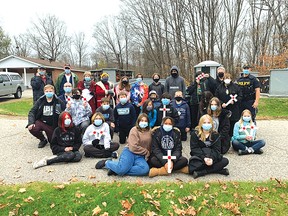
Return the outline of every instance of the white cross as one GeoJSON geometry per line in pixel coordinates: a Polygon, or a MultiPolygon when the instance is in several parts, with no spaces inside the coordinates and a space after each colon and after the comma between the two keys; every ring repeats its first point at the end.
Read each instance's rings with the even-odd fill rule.
{"type": "Polygon", "coordinates": [[[161,111],[163,111],[163,118],[166,117],[166,111],[170,111],[170,108],[166,108],[166,105],[163,105],[163,108],[158,109],[161,111]]]}
{"type": "Polygon", "coordinates": [[[167,156],[163,156],[163,159],[167,159],[168,161],[168,171],[167,169],[168,173],[171,173],[172,171],[171,167],[172,163],[171,165],[172,161],[172,159],[176,159],[176,156],[171,156],[171,150],[167,150],[167,156]]]}
{"type": "Polygon", "coordinates": [[[231,98],[226,104],[227,107],[232,101],[237,102],[237,98],[236,100],[237,96],[237,94],[234,95],[230,94],[230,98],[231,98]]]}

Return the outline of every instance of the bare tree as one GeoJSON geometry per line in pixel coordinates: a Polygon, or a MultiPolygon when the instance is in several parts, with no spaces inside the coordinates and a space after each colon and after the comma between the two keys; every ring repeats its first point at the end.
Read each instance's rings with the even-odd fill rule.
{"type": "Polygon", "coordinates": [[[31,55],[31,43],[29,35],[25,34],[21,34],[17,36],[14,36],[13,39],[13,44],[11,48],[11,52],[18,56],[27,57],[31,55]]]}
{"type": "Polygon", "coordinates": [[[87,48],[88,48],[88,44],[85,39],[85,34],[83,32],[79,32],[79,33],[74,35],[73,44],[75,46],[73,46],[76,52],[77,58],[77,62],[79,67],[81,67],[83,65],[83,61],[85,61],[85,57],[86,58],[88,57],[88,53],[87,48]]]}
{"type": "Polygon", "coordinates": [[[11,40],[9,36],[5,34],[5,33],[1,26],[0,29],[0,58],[3,58],[9,55],[9,49],[11,44],[11,40]]]}

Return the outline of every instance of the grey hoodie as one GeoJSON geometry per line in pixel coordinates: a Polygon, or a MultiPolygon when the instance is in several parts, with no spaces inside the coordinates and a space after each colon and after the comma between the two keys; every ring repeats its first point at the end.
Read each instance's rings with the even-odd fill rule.
{"type": "Polygon", "coordinates": [[[176,70],[178,72],[178,76],[174,78],[171,74],[169,77],[166,78],[165,86],[164,91],[164,92],[168,92],[172,97],[173,98],[174,98],[175,92],[178,91],[182,91],[183,94],[185,94],[186,88],[185,82],[183,77],[179,76],[179,70],[177,66],[172,66],[170,72],[170,73],[173,71],[171,70],[176,70]]]}

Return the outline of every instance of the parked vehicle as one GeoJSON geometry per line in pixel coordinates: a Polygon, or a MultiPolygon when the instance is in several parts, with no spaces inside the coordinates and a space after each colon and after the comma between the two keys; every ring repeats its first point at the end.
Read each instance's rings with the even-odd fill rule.
{"type": "Polygon", "coordinates": [[[0,72],[0,96],[13,95],[14,95],[15,98],[18,99],[22,97],[22,93],[24,90],[24,83],[23,79],[18,73],[12,72],[0,72]]]}

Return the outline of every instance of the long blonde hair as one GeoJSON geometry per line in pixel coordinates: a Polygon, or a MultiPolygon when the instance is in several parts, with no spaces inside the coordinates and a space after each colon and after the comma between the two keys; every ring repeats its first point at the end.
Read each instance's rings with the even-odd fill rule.
{"type": "Polygon", "coordinates": [[[246,109],[242,111],[244,112],[241,113],[241,117],[239,121],[239,124],[242,125],[243,125],[244,122],[243,117],[244,114],[247,113],[251,116],[250,125],[250,126],[254,124],[252,120],[252,112],[251,114],[250,110],[246,109]]]}
{"type": "Polygon", "coordinates": [[[200,118],[198,126],[195,128],[198,132],[198,136],[201,141],[204,142],[206,139],[206,135],[205,137],[204,131],[202,127],[202,125],[203,125],[206,118],[209,119],[209,120],[212,125],[212,127],[209,132],[210,133],[209,138],[211,141],[211,135],[214,130],[214,125],[213,120],[211,116],[207,114],[204,115],[200,118]]]}

